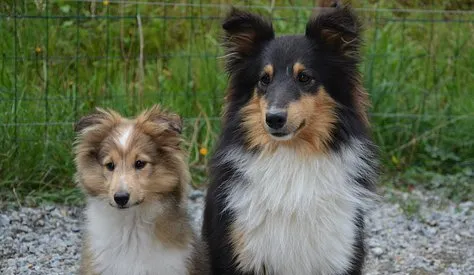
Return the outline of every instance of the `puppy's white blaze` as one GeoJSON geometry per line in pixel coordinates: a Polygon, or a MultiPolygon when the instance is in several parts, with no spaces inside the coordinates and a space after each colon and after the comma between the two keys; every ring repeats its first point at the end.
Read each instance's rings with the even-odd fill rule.
{"type": "Polygon", "coordinates": [[[159,242],[154,236],[154,221],[158,215],[162,214],[162,208],[158,205],[144,207],[136,206],[124,211],[111,207],[105,202],[91,198],[88,200],[87,215],[87,227],[90,241],[90,251],[97,260],[93,266],[94,272],[98,274],[130,275],[147,274],[160,274],[179,275],[186,274],[187,270],[186,262],[190,255],[191,247],[181,249],[166,247],[159,242]]]}
{"type": "Polygon", "coordinates": [[[125,176],[122,175],[119,180],[120,180],[119,185],[120,183],[120,191],[128,191],[128,187],[125,180],[125,176]]]}
{"type": "Polygon", "coordinates": [[[133,126],[129,126],[122,132],[120,137],[119,138],[119,143],[122,147],[126,147],[132,132],[133,126]]]}
{"type": "Polygon", "coordinates": [[[304,160],[291,149],[280,147],[273,155],[253,156],[240,149],[234,149],[225,153],[223,160],[233,162],[244,176],[242,184],[229,184],[228,209],[235,213],[234,230],[245,235],[238,259],[240,268],[244,271],[262,272],[260,263],[265,263],[269,273],[280,274],[340,274],[350,267],[356,230],[355,221],[358,209],[367,210],[374,198],[372,194],[355,182],[355,177],[367,170],[365,177],[371,177],[373,172],[367,163],[361,160],[367,152],[360,141],[355,140],[337,153],[332,153],[327,156],[319,155],[304,160]]]}

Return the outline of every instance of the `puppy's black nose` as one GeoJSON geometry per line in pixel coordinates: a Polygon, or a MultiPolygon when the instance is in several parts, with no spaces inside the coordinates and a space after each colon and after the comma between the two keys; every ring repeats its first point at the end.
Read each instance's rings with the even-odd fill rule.
{"type": "Polygon", "coordinates": [[[129,200],[130,196],[131,195],[127,192],[123,191],[120,191],[114,194],[114,199],[117,204],[117,205],[121,206],[125,206],[129,200]]]}
{"type": "Polygon", "coordinates": [[[266,124],[271,128],[275,130],[281,129],[285,124],[287,119],[287,114],[286,112],[278,111],[268,111],[266,115],[266,124]]]}

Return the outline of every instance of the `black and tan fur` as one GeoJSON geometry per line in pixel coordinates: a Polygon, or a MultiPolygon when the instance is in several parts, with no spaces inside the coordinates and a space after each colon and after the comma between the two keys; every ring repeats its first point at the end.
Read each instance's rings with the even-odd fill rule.
{"type": "Polygon", "coordinates": [[[202,235],[210,250],[210,261],[213,274],[332,274],[336,275],[361,274],[365,260],[364,237],[364,218],[375,196],[375,182],[378,174],[377,153],[370,135],[370,125],[367,113],[369,102],[358,68],[360,61],[361,25],[352,9],[335,1],[323,1],[334,3],[307,22],[305,34],[276,37],[271,22],[258,15],[233,8],[223,22],[226,69],[229,76],[229,83],[223,117],[222,129],[217,148],[212,158],[210,170],[211,184],[207,194],[202,235]]]}

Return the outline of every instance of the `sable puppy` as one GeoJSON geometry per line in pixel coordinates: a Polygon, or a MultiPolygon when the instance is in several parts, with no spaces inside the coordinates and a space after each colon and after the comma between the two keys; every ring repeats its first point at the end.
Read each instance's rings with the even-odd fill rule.
{"type": "Polygon", "coordinates": [[[178,115],[162,111],[159,106],[155,106],[133,119],[125,118],[112,110],[99,109],[94,113],[80,119],[76,125],[77,138],[75,148],[76,181],[87,197],[86,222],[80,274],[171,274],[206,274],[207,253],[197,235],[193,232],[186,208],[188,188],[190,176],[185,152],[180,148],[181,138],[181,120],[178,115]]]}
{"type": "Polygon", "coordinates": [[[309,20],[304,34],[276,37],[270,22],[255,14],[233,9],[223,23],[226,66],[229,82],[223,119],[222,133],[210,167],[211,182],[206,199],[203,229],[203,236],[210,250],[210,261],[213,274],[277,274],[281,275],[334,274],[361,274],[365,257],[364,242],[364,218],[375,197],[375,184],[378,173],[376,149],[371,139],[366,109],[370,103],[357,68],[360,60],[359,51],[361,43],[360,23],[352,10],[336,1],[335,5],[309,20]]]}

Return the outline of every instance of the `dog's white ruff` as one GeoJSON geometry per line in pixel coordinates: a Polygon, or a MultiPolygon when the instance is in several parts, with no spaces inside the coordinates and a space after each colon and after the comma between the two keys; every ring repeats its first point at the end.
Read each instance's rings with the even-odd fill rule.
{"type": "Polygon", "coordinates": [[[191,247],[183,249],[170,248],[163,246],[153,233],[154,227],[153,221],[160,212],[160,205],[148,206],[146,210],[142,205],[122,210],[110,206],[107,202],[90,198],[88,202],[87,211],[87,231],[90,243],[90,250],[96,260],[93,265],[94,271],[100,274],[121,275],[134,275],[159,274],[180,275],[187,274],[187,262],[191,252],[191,247]]]}
{"type": "Polygon", "coordinates": [[[230,179],[227,204],[235,215],[232,231],[243,236],[237,260],[242,271],[252,271],[262,275],[262,263],[265,263],[267,274],[285,275],[326,274],[338,274],[349,268],[356,233],[355,222],[357,209],[366,209],[370,204],[372,194],[355,182],[356,176],[371,177],[373,172],[368,164],[361,159],[367,151],[360,141],[353,140],[348,146],[344,146],[339,152],[315,156],[305,160],[289,148],[279,148],[272,155],[253,156],[241,149],[234,149],[226,152],[223,161],[231,161],[243,175],[243,179],[230,179]]]}

